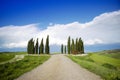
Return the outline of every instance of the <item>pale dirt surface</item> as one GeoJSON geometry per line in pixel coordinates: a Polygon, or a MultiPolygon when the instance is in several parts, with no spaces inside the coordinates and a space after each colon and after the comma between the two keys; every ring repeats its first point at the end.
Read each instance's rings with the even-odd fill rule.
{"type": "Polygon", "coordinates": [[[41,65],[31,71],[24,74],[15,80],[100,80],[102,79],[98,76],[92,73],[85,69],[80,67],[79,65],[75,63],[65,56],[61,54],[56,54],[58,55],[52,55],[50,59],[41,65]]]}

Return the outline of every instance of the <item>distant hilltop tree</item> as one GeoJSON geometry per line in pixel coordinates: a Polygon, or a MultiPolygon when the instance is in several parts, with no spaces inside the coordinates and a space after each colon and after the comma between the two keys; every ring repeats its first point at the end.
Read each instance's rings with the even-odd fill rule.
{"type": "Polygon", "coordinates": [[[45,50],[46,55],[47,54],[50,54],[49,39],[49,34],[46,39],[45,49],[44,47],[43,38],[42,39],[40,45],[39,44],[38,38],[37,37],[36,43],[36,45],[34,40],[33,42],[33,38],[28,41],[27,48],[27,53],[30,54],[43,54],[45,50]]]}

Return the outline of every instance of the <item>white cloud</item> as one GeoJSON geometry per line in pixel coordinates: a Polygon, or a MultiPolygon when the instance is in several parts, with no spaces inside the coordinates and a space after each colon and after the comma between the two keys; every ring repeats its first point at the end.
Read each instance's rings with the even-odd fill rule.
{"type": "Polygon", "coordinates": [[[116,11],[102,14],[96,17],[91,21],[86,23],[82,23],[76,22],[65,24],[56,24],[50,23],[46,30],[41,30],[38,26],[38,24],[33,24],[21,26],[13,26],[15,25],[8,26],[4,26],[0,28],[0,47],[6,47],[10,48],[19,47],[26,47],[27,43],[28,40],[33,37],[34,38],[36,39],[38,37],[39,39],[44,38],[44,40],[49,33],[50,37],[50,44],[56,44],[61,45],[62,43],[65,44],[67,43],[67,39],[69,35],[73,38],[75,39],[77,37],[82,37],[86,45],[102,44],[109,43],[119,43],[120,41],[120,35],[119,37],[120,29],[120,10],[118,11],[116,11]]]}

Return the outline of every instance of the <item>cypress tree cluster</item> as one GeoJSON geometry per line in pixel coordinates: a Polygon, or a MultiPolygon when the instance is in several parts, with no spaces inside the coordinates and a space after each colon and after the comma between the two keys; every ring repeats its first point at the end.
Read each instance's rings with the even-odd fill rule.
{"type": "MultiPolygon", "coordinates": [[[[84,53],[84,44],[81,38],[78,38],[74,39],[76,40],[72,39],[72,42],[70,37],[69,35],[67,43],[67,48],[68,54],[72,54],[70,53],[75,54],[80,54],[84,53]]],[[[66,52],[66,45],[65,47],[62,43],[61,48],[61,53],[67,53],[66,52]],[[64,52],[63,51],[64,48],[64,52]]]]}
{"type": "Polygon", "coordinates": [[[83,42],[81,38],[78,39],[77,37],[76,40],[72,39],[71,49],[71,53],[74,54],[80,54],[84,53],[84,46],[83,42]],[[74,42],[75,42],[75,43],[74,44],[74,42]]]}
{"type": "Polygon", "coordinates": [[[37,37],[36,43],[36,45],[34,40],[33,42],[33,38],[28,41],[27,50],[28,54],[44,54],[44,49],[45,49],[45,53],[48,54],[50,53],[49,44],[49,36],[47,36],[45,48],[44,48],[43,37],[39,46],[38,38],[37,37]]]}

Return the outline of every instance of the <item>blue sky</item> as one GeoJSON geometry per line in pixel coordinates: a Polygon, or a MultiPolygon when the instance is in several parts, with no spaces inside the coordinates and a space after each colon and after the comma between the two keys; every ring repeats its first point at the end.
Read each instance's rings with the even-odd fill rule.
{"type": "Polygon", "coordinates": [[[43,37],[45,39],[48,34],[50,35],[50,45],[52,46],[52,50],[50,51],[55,51],[55,52],[59,51],[60,45],[62,44],[66,45],[67,39],[69,35],[74,39],[77,37],[82,37],[83,40],[86,47],[86,51],[92,51],[108,49],[120,48],[120,35],[119,37],[120,30],[120,26],[119,28],[120,22],[120,0],[0,0],[0,51],[15,51],[26,50],[27,41],[31,38],[33,37],[35,39],[38,37],[40,41],[43,37]],[[99,46],[94,49],[96,45],[102,45],[101,49],[99,46]],[[106,48],[103,48],[104,44],[106,48]],[[90,48],[91,45],[91,50],[90,48]]]}
{"type": "Polygon", "coordinates": [[[76,21],[83,22],[81,23],[91,21],[94,17],[105,12],[109,12],[119,10],[120,8],[120,0],[1,0],[0,3],[0,26],[13,25],[24,25],[34,23],[38,23],[45,28],[50,23],[56,23],[60,24],[61,23],[63,24],[72,22],[76,21]]]}

